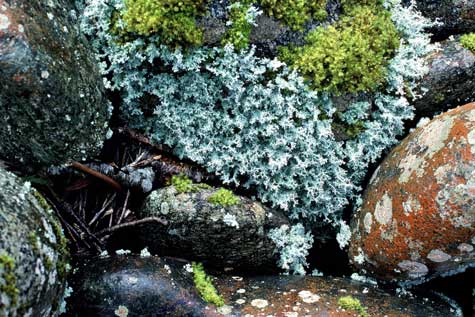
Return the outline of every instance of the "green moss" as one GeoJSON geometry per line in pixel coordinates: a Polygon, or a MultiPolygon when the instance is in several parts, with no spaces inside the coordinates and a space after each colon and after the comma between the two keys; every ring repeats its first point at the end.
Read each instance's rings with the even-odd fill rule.
{"type": "Polygon", "coordinates": [[[334,25],[326,27],[319,27],[309,33],[306,38],[306,44],[301,47],[287,47],[281,48],[280,57],[297,70],[309,80],[313,89],[328,91],[338,94],[349,92],[373,91],[384,84],[387,73],[387,66],[399,45],[399,36],[388,11],[380,9],[376,9],[372,6],[356,6],[347,15],[343,17],[334,25]]]}
{"type": "Polygon", "coordinates": [[[33,195],[37,200],[40,205],[45,211],[51,209],[51,207],[43,196],[43,195],[36,190],[32,190],[32,193],[33,195]]]}
{"type": "Polygon", "coordinates": [[[57,273],[58,271],[58,276],[62,279],[66,276],[67,272],[68,261],[70,256],[68,245],[68,241],[64,234],[58,221],[54,221],[52,226],[56,237],[58,242],[57,246],[58,258],[56,265],[57,273]]]}
{"type": "Polygon", "coordinates": [[[222,45],[231,44],[238,50],[242,50],[248,48],[249,44],[249,40],[250,34],[252,30],[252,25],[247,19],[247,12],[254,1],[251,0],[241,0],[243,1],[236,2],[231,5],[229,15],[229,20],[232,24],[225,34],[222,40],[222,45]]]}
{"type": "Polygon", "coordinates": [[[366,310],[366,308],[362,306],[361,302],[357,299],[351,296],[347,296],[343,297],[340,297],[338,301],[338,305],[342,308],[346,310],[350,310],[354,311],[358,313],[360,317],[369,317],[369,315],[366,310]]]}
{"type": "Polygon", "coordinates": [[[11,302],[11,306],[16,306],[18,301],[19,290],[17,287],[17,281],[16,276],[14,271],[15,269],[15,263],[14,259],[5,253],[0,254],[0,270],[1,276],[5,284],[0,284],[0,293],[5,294],[9,297],[11,302]]]}
{"type": "Polygon", "coordinates": [[[470,34],[465,34],[460,37],[460,42],[462,46],[468,49],[474,53],[475,53],[475,33],[468,33],[470,34]]]}
{"type": "MultiPolygon", "coordinates": [[[[202,43],[203,33],[201,29],[197,27],[195,19],[204,13],[206,1],[202,0],[125,0],[126,9],[122,14],[122,20],[125,24],[125,33],[130,33],[147,36],[154,34],[159,36],[162,43],[172,46],[181,46],[198,45],[202,43]]],[[[114,27],[115,32],[120,32],[116,23],[114,27]]]]}
{"type": "Polygon", "coordinates": [[[198,291],[200,295],[206,302],[211,303],[219,307],[224,306],[224,300],[217,292],[216,288],[213,286],[211,277],[207,276],[201,263],[197,263],[193,262],[192,265],[193,269],[194,279],[195,286],[198,291]]]}
{"type": "Polygon", "coordinates": [[[30,244],[35,255],[39,255],[40,253],[40,251],[38,245],[38,238],[36,233],[34,232],[30,232],[28,236],[28,241],[29,239],[30,244]]]}
{"type": "Polygon", "coordinates": [[[208,201],[213,204],[222,206],[226,207],[235,205],[240,202],[239,197],[238,197],[234,195],[232,191],[222,188],[220,188],[208,198],[208,201]]]}
{"type": "Polygon", "coordinates": [[[312,18],[322,21],[327,17],[326,6],[327,0],[260,0],[260,3],[267,14],[281,20],[295,31],[302,31],[304,24],[312,18]]]}
{"type": "Polygon", "coordinates": [[[212,187],[207,184],[201,183],[196,184],[190,179],[185,175],[182,174],[178,175],[173,175],[168,184],[174,186],[176,190],[180,193],[184,193],[197,192],[203,189],[208,189],[212,187]]]}

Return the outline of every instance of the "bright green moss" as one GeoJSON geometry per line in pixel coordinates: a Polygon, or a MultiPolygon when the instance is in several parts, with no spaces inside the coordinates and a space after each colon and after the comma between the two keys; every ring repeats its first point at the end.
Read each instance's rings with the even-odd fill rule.
{"type": "Polygon", "coordinates": [[[54,221],[53,226],[53,230],[58,242],[57,246],[58,255],[58,259],[56,264],[56,268],[59,276],[62,280],[66,276],[68,269],[67,270],[68,265],[68,261],[70,256],[68,245],[68,241],[64,234],[60,225],[57,221],[54,221]]]}
{"type": "Polygon", "coordinates": [[[222,188],[220,188],[208,198],[208,201],[213,204],[222,206],[224,207],[236,205],[240,201],[238,197],[234,195],[232,191],[222,188]]]}
{"type": "Polygon", "coordinates": [[[212,187],[208,185],[203,183],[196,184],[190,179],[185,175],[182,174],[178,175],[173,175],[168,184],[174,186],[178,193],[186,193],[195,192],[199,191],[203,189],[208,189],[212,187]]]}
{"type": "Polygon", "coordinates": [[[10,305],[12,306],[16,306],[18,300],[19,290],[17,287],[17,281],[16,276],[14,271],[15,269],[15,263],[14,259],[5,253],[0,254],[0,273],[4,284],[0,284],[0,294],[6,294],[9,298],[11,302],[10,305]]]}
{"type": "Polygon", "coordinates": [[[252,24],[248,21],[247,16],[247,12],[254,1],[248,0],[244,0],[237,2],[233,3],[230,7],[229,18],[229,22],[232,22],[231,27],[227,31],[222,40],[223,45],[229,44],[233,45],[235,49],[240,50],[248,48],[249,44],[249,37],[252,30],[252,24]]]}
{"type": "Polygon", "coordinates": [[[327,17],[326,6],[327,0],[260,0],[260,3],[267,14],[281,20],[295,31],[302,31],[304,24],[312,18],[319,20],[323,20],[327,17]]]}
{"type": "Polygon", "coordinates": [[[193,270],[195,287],[198,291],[200,295],[206,302],[211,303],[219,307],[225,305],[224,300],[217,292],[216,288],[213,286],[211,277],[207,276],[201,263],[197,263],[193,262],[192,265],[193,270]]]}
{"type": "Polygon", "coordinates": [[[388,62],[393,56],[399,45],[399,38],[398,33],[390,17],[390,13],[384,10],[376,10],[372,5],[354,8],[334,25],[326,27],[319,27],[308,34],[306,38],[306,44],[301,47],[286,47],[281,49],[281,58],[310,80],[313,89],[328,91],[338,94],[347,92],[374,91],[385,82],[388,62]]]}
{"type": "Polygon", "coordinates": [[[354,311],[358,313],[360,317],[369,317],[369,315],[366,310],[366,308],[362,306],[361,302],[357,299],[351,296],[347,296],[343,297],[340,297],[338,301],[338,305],[342,308],[346,310],[350,310],[354,311]]]}
{"type": "Polygon", "coordinates": [[[474,53],[475,53],[475,33],[468,33],[470,34],[465,34],[460,37],[460,42],[462,46],[468,49],[474,53]]]}
{"type": "Polygon", "coordinates": [[[158,34],[164,44],[172,46],[181,46],[198,45],[202,43],[202,30],[196,26],[196,18],[204,13],[205,5],[205,0],[125,0],[126,10],[122,14],[122,19],[125,24],[125,32],[148,36],[154,34],[158,34]]]}

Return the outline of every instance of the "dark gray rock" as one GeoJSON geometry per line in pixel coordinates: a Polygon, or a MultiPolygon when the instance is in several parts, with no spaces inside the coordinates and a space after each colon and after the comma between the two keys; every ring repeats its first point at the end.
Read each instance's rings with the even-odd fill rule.
{"type": "Polygon", "coordinates": [[[155,222],[142,227],[137,234],[142,241],[153,252],[195,259],[216,267],[253,268],[265,266],[274,267],[277,259],[274,243],[267,236],[270,230],[284,225],[289,225],[288,219],[279,212],[271,210],[259,203],[244,197],[239,197],[239,201],[236,205],[224,207],[210,203],[208,199],[216,190],[215,188],[201,189],[196,192],[180,193],[172,186],[153,191],[139,213],[140,218],[151,217],[160,217],[168,222],[167,226],[155,222]]]}
{"type": "Polygon", "coordinates": [[[58,222],[40,195],[35,191],[31,189],[28,183],[22,184],[16,176],[0,168],[0,310],[0,316],[4,317],[25,316],[57,316],[65,286],[67,254],[65,240],[58,222]]]}
{"type": "Polygon", "coordinates": [[[92,259],[87,265],[81,265],[72,282],[75,293],[69,300],[71,312],[75,312],[79,316],[95,317],[122,316],[132,317],[139,316],[264,316],[348,316],[359,316],[358,312],[341,308],[338,300],[347,295],[359,301],[370,316],[402,317],[421,316],[427,317],[456,316],[452,307],[439,299],[435,298],[422,299],[418,297],[407,299],[387,293],[374,286],[340,278],[324,277],[280,276],[263,276],[255,277],[223,276],[213,279],[213,283],[226,304],[219,308],[201,301],[193,284],[193,273],[186,270],[187,261],[153,257],[142,258],[135,256],[122,256],[103,259],[92,259]]]}
{"type": "MultiPolygon", "coordinates": [[[[416,0],[417,7],[423,14],[425,16],[433,20],[438,19],[442,24],[436,27],[434,27],[432,31],[436,38],[446,38],[451,35],[475,31],[475,0],[416,0]]],[[[406,0],[404,1],[408,2],[410,1],[406,0]]]]}
{"type": "Polygon", "coordinates": [[[96,152],[105,137],[109,115],[109,105],[104,93],[104,88],[93,57],[92,51],[78,29],[77,13],[74,4],[65,0],[42,1],[38,0],[9,0],[0,2],[0,141],[0,150],[2,158],[25,167],[41,167],[46,165],[63,163],[68,159],[78,160],[96,152]]]}
{"type": "Polygon", "coordinates": [[[94,258],[83,262],[78,266],[78,270],[71,280],[71,285],[74,291],[73,295],[68,300],[68,313],[72,316],[99,316],[103,317],[112,316],[130,317],[143,316],[171,316],[190,317],[213,316],[211,308],[206,309],[207,303],[202,300],[194,286],[192,273],[187,271],[185,265],[189,262],[157,257],[115,256],[111,258],[94,258]]]}
{"type": "Polygon", "coordinates": [[[433,117],[434,115],[455,107],[475,100],[475,54],[469,50],[462,47],[457,39],[453,39],[441,43],[441,50],[432,54],[428,59],[430,71],[421,82],[421,87],[419,93],[425,92],[422,98],[418,99],[413,102],[418,116],[426,116],[433,117]]]}

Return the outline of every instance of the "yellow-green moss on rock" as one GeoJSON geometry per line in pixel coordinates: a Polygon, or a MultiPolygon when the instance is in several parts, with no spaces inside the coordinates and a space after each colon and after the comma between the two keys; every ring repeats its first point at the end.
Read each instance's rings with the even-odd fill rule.
{"type": "Polygon", "coordinates": [[[460,37],[460,41],[461,45],[474,53],[475,53],[475,33],[467,33],[469,34],[465,34],[460,37]]]}
{"type": "Polygon", "coordinates": [[[194,277],[194,281],[196,288],[203,299],[207,302],[215,305],[219,307],[225,305],[224,300],[217,292],[215,287],[213,286],[211,277],[206,275],[202,264],[193,262],[192,265],[194,277]]]}
{"type": "Polygon", "coordinates": [[[238,204],[240,200],[239,201],[239,197],[235,196],[232,191],[223,188],[219,188],[216,192],[209,196],[208,201],[213,204],[221,206],[226,207],[232,206],[238,204]]]}
{"type": "Polygon", "coordinates": [[[356,6],[335,24],[327,27],[319,27],[309,33],[306,37],[306,45],[299,47],[285,47],[281,49],[281,58],[297,70],[309,80],[313,89],[321,91],[329,91],[339,95],[346,92],[352,93],[363,91],[373,91],[384,84],[387,73],[387,66],[399,45],[399,36],[388,11],[376,9],[372,6],[356,6]]]}

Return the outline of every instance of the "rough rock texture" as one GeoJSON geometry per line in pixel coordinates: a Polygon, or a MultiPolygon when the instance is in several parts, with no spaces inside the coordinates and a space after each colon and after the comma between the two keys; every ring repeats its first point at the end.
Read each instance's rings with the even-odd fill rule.
{"type": "Polygon", "coordinates": [[[396,297],[377,289],[375,286],[338,278],[283,276],[270,276],[249,278],[236,276],[226,276],[215,278],[212,282],[224,299],[226,305],[218,308],[210,304],[205,304],[199,297],[192,283],[193,274],[186,269],[187,262],[164,258],[150,257],[145,258],[120,256],[112,258],[90,260],[89,264],[79,266],[78,272],[73,279],[74,296],[68,299],[70,305],[69,312],[75,311],[78,316],[126,316],[130,317],[141,316],[253,316],[295,317],[304,316],[310,317],[325,316],[352,317],[360,315],[354,311],[340,309],[338,302],[341,297],[350,295],[359,300],[370,316],[404,317],[421,316],[427,317],[454,316],[454,310],[448,305],[439,301],[424,301],[418,298],[408,299],[396,297]]]}
{"type": "Polygon", "coordinates": [[[280,213],[269,209],[259,203],[240,196],[237,205],[224,207],[210,203],[207,199],[217,190],[212,188],[192,193],[179,193],[173,185],[156,191],[151,194],[140,212],[141,217],[157,216],[168,221],[168,226],[153,223],[140,229],[138,234],[151,251],[161,254],[178,256],[198,260],[217,267],[249,268],[254,269],[260,266],[274,266],[278,255],[274,253],[275,245],[267,236],[269,230],[289,223],[288,219],[280,213]]]}
{"type": "Polygon", "coordinates": [[[13,174],[0,169],[0,308],[0,316],[4,317],[23,316],[57,316],[58,310],[64,291],[67,255],[65,241],[59,224],[41,196],[29,187],[29,183],[22,184],[13,174]]]}
{"type": "Polygon", "coordinates": [[[475,180],[475,102],[447,112],[414,131],[398,146],[392,151],[375,172],[365,192],[362,206],[352,222],[352,238],[349,253],[354,265],[384,280],[394,279],[411,283],[419,282],[430,277],[455,273],[475,264],[475,212],[474,206],[475,180]]]}
{"type": "Polygon", "coordinates": [[[455,40],[449,40],[441,43],[441,50],[428,57],[428,62],[430,71],[421,82],[421,90],[426,91],[423,97],[414,101],[413,104],[416,109],[417,116],[432,116],[438,113],[475,100],[475,54],[469,50],[462,47],[457,39],[455,40]]]}
{"type": "Polygon", "coordinates": [[[76,12],[73,4],[65,0],[42,1],[38,0],[0,0],[0,137],[2,141],[0,148],[2,158],[28,167],[62,163],[67,159],[80,159],[95,152],[105,136],[109,114],[109,105],[104,93],[102,81],[95,64],[91,50],[84,38],[79,33],[76,12]]]}
{"type": "MultiPolygon", "coordinates": [[[[452,34],[456,34],[475,31],[475,0],[416,0],[417,7],[425,16],[433,20],[437,19],[443,23],[432,30],[436,38],[445,38],[452,34]]],[[[409,0],[404,1],[409,2],[409,0]]]]}

